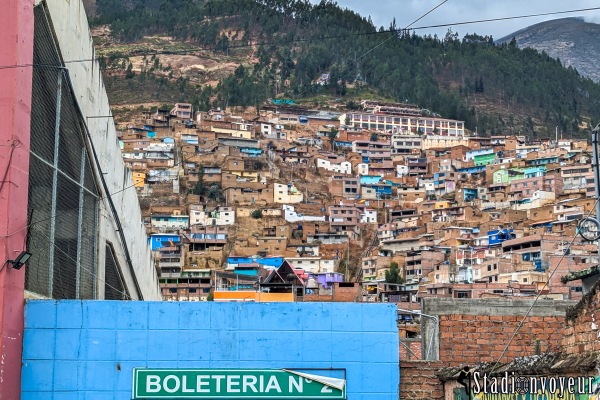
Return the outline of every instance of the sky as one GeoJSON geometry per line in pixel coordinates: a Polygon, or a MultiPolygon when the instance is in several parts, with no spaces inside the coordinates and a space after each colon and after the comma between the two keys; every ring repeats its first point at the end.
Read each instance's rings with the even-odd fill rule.
{"type": "MultiPolygon", "coordinates": [[[[573,0],[569,1],[547,0],[447,0],[444,4],[414,24],[411,28],[468,21],[534,14],[600,7],[600,0],[573,0]]],[[[336,0],[339,6],[350,9],[366,17],[370,15],[376,27],[382,26],[386,29],[390,27],[390,23],[395,17],[397,27],[402,29],[442,2],[444,0],[336,0]]],[[[476,33],[483,36],[492,35],[494,39],[499,39],[516,31],[531,25],[548,20],[569,17],[582,17],[588,22],[600,23],[600,9],[597,10],[550,16],[544,16],[465,25],[451,27],[452,31],[458,33],[460,38],[469,33],[476,33]]],[[[436,34],[442,39],[446,33],[449,27],[431,29],[419,29],[414,31],[419,35],[436,34]]],[[[311,0],[312,3],[317,3],[321,0],[311,0]]]]}

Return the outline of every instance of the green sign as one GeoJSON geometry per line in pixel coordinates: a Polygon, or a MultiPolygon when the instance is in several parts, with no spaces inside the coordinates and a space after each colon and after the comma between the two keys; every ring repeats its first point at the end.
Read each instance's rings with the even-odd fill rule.
{"type": "Polygon", "coordinates": [[[336,399],[346,399],[345,379],[342,379],[283,369],[157,369],[133,368],[133,394],[132,399],[256,399],[315,399],[319,400],[336,399]]]}

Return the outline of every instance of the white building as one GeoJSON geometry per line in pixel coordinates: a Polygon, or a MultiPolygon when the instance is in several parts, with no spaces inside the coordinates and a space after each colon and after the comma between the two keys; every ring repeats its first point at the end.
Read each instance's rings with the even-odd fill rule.
{"type": "Polygon", "coordinates": [[[287,222],[313,221],[316,222],[326,222],[326,216],[307,216],[300,214],[296,212],[293,206],[287,205],[283,205],[284,217],[287,222]]]}
{"type": "Polygon", "coordinates": [[[164,232],[181,230],[189,228],[189,216],[181,215],[164,215],[158,214],[151,216],[151,224],[152,228],[158,229],[159,231],[164,232]]]}
{"type": "Polygon", "coordinates": [[[396,176],[398,177],[402,177],[408,175],[408,173],[409,169],[407,165],[397,165],[396,168],[396,176]]]}
{"type": "Polygon", "coordinates": [[[365,163],[359,163],[361,164],[357,164],[357,174],[361,176],[368,175],[369,175],[369,164],[365,163]]]}
{"type": "Polygon", "coordinates": [[[406,132],[400,133],[394,133],[391,139],[392,155],[412,155],[414,150],[421,150],[422,142],[420,135],[410,134],[406,132]]]}
{"type": "Polygon", "coordinates": [[[190,225],[192,226],[196,225],[209,226],[227,226],[235,224],[235,208],[229,207],[219,206],[213,209],[209,209],[202,205],[195,204],[190,206],[189,209],[190,225]]]}
{"type": "Polygon", "coordinates": [[[293,268],[298,269],[302,269],[310,273],[318,273],[335,272],[337,260],[331,259],[327,259],[320,257],[286,257],[285,259],[293,268]]]}
{"type": "Polygon", "coordinates": [[[372,209],[365,209],[363,214],[361,214],[361,218],[360,222],[363,223],[377,223],[377,211],[372,209]]]}
{"type": "Polygon", "coordinates": [[[321,158],[317,158],[317,168],[322,168],[334,172],[344,174],[352,174],[352,164],[347,161],[343,161],[339,163],[332,162],[329,160],[321,158]]]}
{"type": "Polygon", "coordinates": [[[293,185],[286,185],[275,183],[274,186],[274,202],[277,203],[290,204],[303,202],[305,196],[293,185]]]}

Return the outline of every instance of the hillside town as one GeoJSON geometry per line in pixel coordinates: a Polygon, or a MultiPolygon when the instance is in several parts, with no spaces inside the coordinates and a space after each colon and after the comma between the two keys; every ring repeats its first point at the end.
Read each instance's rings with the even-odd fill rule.
{"type": "MultiPolygon", "coordinates": [[[[490,36],[447,34],[444,38],[420,36],[406,29],[377,30],[371,20],[329,1],[280,0],[164,2],[8,0],[0,16],[0,98],[2,143],[0,147],[0,253],[0,400],[54,399],[411,400],[598,400],[600,396],[599,257],[600,231],[599,110],[600,86],[542,52],[519,48],[515,40],[496,44],[490,36]],[[339,68],[344,59],[357,61],[349,71],[339,68]],[[317,40],[299,41],[308,30],[317,40]]],[[[444,13],[457,6],[444,0],[420,18],[443,6],[444,13]]],[[[495,15],[482,2],[481,17],[495,15]]],[[[544,3],[539,15],[552,14],[544,3]]]]}
{"type": "Polygon", "coordinates": [[[520,135],[482,137],[466,130],[462,121],[450,120],[414,105],[363,100],[358,111],[311,110],[286,104],[265,106],[256,114],[234,114],[227,110],[193,110],[191,104],[178,103],[171,109],[159,108],[139,114],[135,122],[122,127],[120,138],[124,161],[133,172],[164,298],[168,300],[263,301],[353,301],[398,303],[402,309],[417,310],[422,298],[542,297],[560,300],[580,300],[584,292],[581,280],[573,279],[598,264],[596,245],[577,234],[577,223],[595,209],[591,149],[586,140],[559,138],[532,141],[520,135]]]}

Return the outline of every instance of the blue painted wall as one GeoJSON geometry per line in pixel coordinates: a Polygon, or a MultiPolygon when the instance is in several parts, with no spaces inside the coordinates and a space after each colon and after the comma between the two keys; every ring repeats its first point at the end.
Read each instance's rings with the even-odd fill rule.
{"type": "Polygon", "coordinates": [[[347,396],[349,400],[397,400],[399,383],[398,334],[396,323],[396,307],[392,304],[328,303],[239,303],[143,302],[52,300],[33,300],[26,303],[22,383],[22,400],[75,399],[98,400],[131,398],[132,372],[133,367],[178,368],[347,368],[347,396]]]}
{"type": "Polygon", "coordinates": [[[152,234],[148,239],[151,246],[152,251],[156,250],[162,247],[169,246],[169,239],[175,243],[179,243],[181,241],[181,237],[176,234],[152,234]]]}

